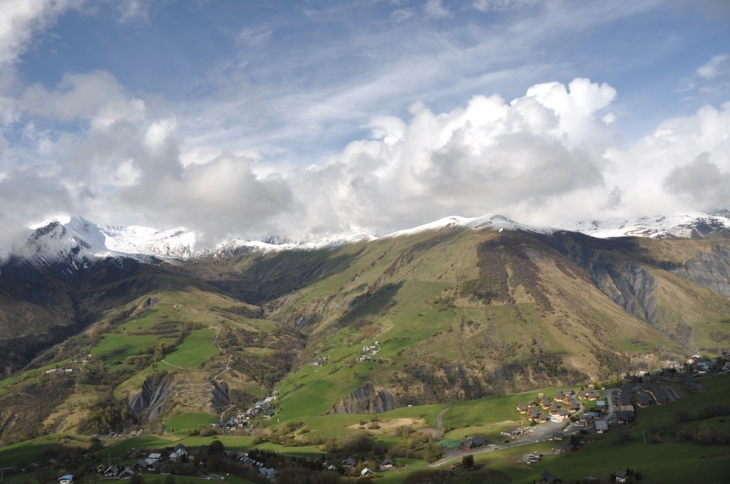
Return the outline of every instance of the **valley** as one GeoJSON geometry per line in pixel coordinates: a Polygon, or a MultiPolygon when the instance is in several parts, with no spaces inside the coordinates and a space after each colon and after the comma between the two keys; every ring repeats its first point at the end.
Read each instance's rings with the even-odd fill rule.
{"type": "MultiPolygon", "coordinates": [[[[16,255],[4,259],[0,273],[0,340],[5,378],[0,381],[0,463],[11,468],[63,449],[80,449],[87,457],[109,452],[120,465],[129,466],[128,449],[163,449],[181,443],[192,450],[219,440],[228,450],[277,452],[280,469],[304,465],[284,461],[295,456],[328,457],[342,475],[341,460],[357,454],[360,467],[371,467],[389,457],[396,468],[377,472],[376,482],[483,482],[477,479],[531,481],[547,470],[564,479],[604,478],[619,468],[635,467],[648,476],[675,483],[688,459],[706,459],[709,481],[723,479],[719,471],[727,461],[727,426],[721,418],[675,422],[674,413],[683,408],[695,413],[708,404],[728,405],[728,376],[721,371],[730,343],[730,237],[723,225],[700,230],[695,237],[627,237],[604,239],[565,230],[529,229],[495,217],[456,223],[440,223],[418,230],[306,249],[265,250],[259,245],[240,245],[183,258],[148,254],[98,256],[79,228],[72,236],[59,224],[40,229],[29,240],[25,252],[46,254],[41,260],[16,255]],[[593,387],[605,398],[609,389],[642,382],[624,377],[665,368],[668,361],[684,362],[693,354],[714,362],[708,374],[689,364],[706,391],[691,394],[678,379],[666,382],[683,393],[680,401],[637,409],[637,421],[603,434],[591,434],[592,441],[575,454],[544,458],[535,465],[516,461],[529,452],[547,453],[556,445],[541,440],[521,445],[505,444],[501,432],[531,423],[515,405],[560,391],[593,387]],[[477,434],[497,447],[474,454],[476,470],[450,469],[449,447],[477,434]],[[712,445],[681,441],[681,430],[705,425],[716,440],[712,445]],[[652,449],[674,456],[676,476],[651,463],[652,449]],[[656,436],[662,444],[637,448],[644,431],[656,436]],[[54,241],[62,240],[60,257],[49,257],[54,241]],[[612,443],[624,431],[633,436],[628,442],[612,443]],[[435,462],[448,473],[431,474],[435,462]],[[644,456],[639,465],[631,452],[644,456]],[[602,461],[593,471],[587,463],[602,461]]],[[[247,471],[240,465],[235,475],[256,480],[247,471]]],[[[595,403],[583,402],[576,419],[595,403]]],[[[29,474],[18,473],[10,478],[22,483],[29,474]]],[[[205,469],[229,465],[216,461],[205,469]]]]}

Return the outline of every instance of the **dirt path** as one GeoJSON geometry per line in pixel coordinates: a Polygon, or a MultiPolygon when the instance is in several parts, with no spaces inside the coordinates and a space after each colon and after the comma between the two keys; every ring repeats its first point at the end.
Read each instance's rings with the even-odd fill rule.
{"type": "Polygon", "coordinates": [[[445,413],[451,408],[447,407],[441,411],[437,416],[437,432],[440,437],[443,435],[443,425],[442,418],[445,413]]]}

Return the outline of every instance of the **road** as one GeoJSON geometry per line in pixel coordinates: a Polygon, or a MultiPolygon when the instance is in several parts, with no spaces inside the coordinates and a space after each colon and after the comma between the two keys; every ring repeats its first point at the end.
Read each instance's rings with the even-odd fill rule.
{"type": "Polygon", "coordinates": [[[455,454],[447,456],[429,465],[431,467],[437,467],[456,459],[460,459],[463,455],[490,452],[522,446],[534,444],[538,442],[543,441],[554,432],[561,431],[564,424],[556,422],[547,422],[538,426],[533,437],[518,440],[500,445],[491,445],[471,451],[461,451],[455,454]]]}

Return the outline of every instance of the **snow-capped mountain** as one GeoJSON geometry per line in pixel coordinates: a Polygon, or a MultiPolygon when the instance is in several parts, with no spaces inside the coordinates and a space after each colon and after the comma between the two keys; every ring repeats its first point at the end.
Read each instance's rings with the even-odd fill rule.
{"type": "Polygon", "coordinates": [[[667,216],[642,217],[634,219],[611,219],[600,221],[583,221],[561,224],[557,227],[564,230],[578,232],[598,238],[627,237],[672,238],[701,238],[706,235],[719,230],[730,230],[730,210],[718,210],[711,213],[700,212],[679,214],[667,216]]]}
{"type": "MultiPolygon", "coordinates": [[[[78,268],[98,258],[115,257],[128,257],[147,262],[153,257],[171,260],[183,260],[211,255],[215,257],[226,256],[242,248],[254,251],[310,250],[364,241],[374,240],[379,238],[362,230],[320,237],[312,236],[300,241],[292,241],[282,237],[271,236],[256,240],[233,238],[222,241],[212,247],[203,246],[195,232],[183,227],[165,231],[139,226],[101,226],[77,216],[54,220],[30,232],[24,242],[15,244],[8,254],[0,254],[0,260],[12,256],[32,261],[37,264],[48,265],[57,261],[66,261],[78,268]]],[[[381,237],[399,237],[427,231],[461,227],[476,230],[520,230],[549,234],[558,230],[579,232],[598,238],[624,237],[675,238],[701,238],[716,231],[730,231],[730,210],[725,209],[707,213],[702,212],[631,219],[612,219],[600,221],[583,221],[560,224],[554,227],[540,227],[521,224],[500,215],[492,214],[474,218],[448,217],[420,226],[387,234],[381,237]]]]}

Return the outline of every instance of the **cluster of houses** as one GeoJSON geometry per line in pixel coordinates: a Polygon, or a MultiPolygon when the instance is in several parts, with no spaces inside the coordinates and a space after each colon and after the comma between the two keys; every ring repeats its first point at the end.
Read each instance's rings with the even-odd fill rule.
{"type": "MultiPolygon", "coordinates": [[[[101,464],[95,469],[98,473],[109,479],[131,479],[134,475],[142,473],[158,473],[165,474],[170,473],[172,463],[187,463],[189,454],[193,454],[182,444],[177,444],[174,448],[168,449],[163,452],[149,452],[138,449],[133,449],[128,453],[129,458],[140,458],[132,464],[124,468],[113,465],[106,466],[101,464]]],[[[262,477],[274,478],[276,474],[275,468],[267,468],[264,463],[249,458],[247,452],[234,452],[226,451],[226,457],[239,462],[245,466],[256,469],[262,477]]],[[[211,452],[209,446],[201,445],[198,454],[207,455],[211,452]]]]}
{"type": "MultiPolygon", "coordinates": [[[[69,368],[64,367],[62,368],[57,368],[49,369],[44,372],[47,374],[54,374],[58,375],[62,374],[74,376],[81,371],[81,367],[69,368]]],[[[71,365],[79,365],[86,366],[90,362],[93,357],[93,354],[82,354],[75,357],[70,360],[71,365]]]]}
{"type": "MultiPolygon", "coordinates": [[[[618,469],[613,475],[613,482],[619,483],[621,484],[631,482],[633,475],[633,471],[629,471],[618,469]]],[[[563,481],[548,471],[544,471],[541,476],[540,484],[551,484],[562,483],[563,481]]],[[[599,481],[598,477],[592,476],[588,476],[582,481],[589,483],[598,483],[599,481]]]]}
{"type": "Polygon", "coordinates": [[[380,351],[379,345],[379,341],[375,341],[373,345],[366,345],[362,347],[363,356],[356,358],[356,362],[363,363],[373,361],[373,358],[369,355],[377,355],[380,351]]]}
{"type": "Polygon", "coordinates": [[[244,428],[248,425],[250,419],[254,418],[260,415],[266,418],[271,419],[275,414],[271,405],[277,398],[276,394],[269,397],[266,397],[263,401],[259,401],[254,404],[244,412],[240,412],[234,417],[230,417],[227,421],[220,420],[216,420],[211,424],[214,428],[232,431],[244,428]]]}
{"type": "MultiPolygon", "coordinates": [[[[352,474],[353,470],[357,468],[361,461],[355,455],[341,461],[340,466],[345,472],[345,473],[352,474]]],[[[378,464],[379,469],[382,471],[393,469],[396,465],[390,458],[386,458],[378,464]]],[[[373,478],[376,471],[365,466],[359,473],[359,478],[373,478]]],[[[327,471],[337,471],[337,467],[331,458],[328,458],[325,463],[327,471]]]]}
{"type": "Polygon", "coordinates": [[[579,411],[581,406],[576,397],[584,399],[596,399],[597,395],[591,389],[590,393],[585,392],[581,392],[577,395],[574,390],[569,389],[564,391],[558,390],[554,396],[554,402],[542,394],[538,395],[538,401],[532,400],[525,403],[520,402],[516,404],[517,410],[522,414],[526,414],[531,421],[539,423],[550,421],[557,422],[562,422],[569,419],[570,415],[579,411]]]}

